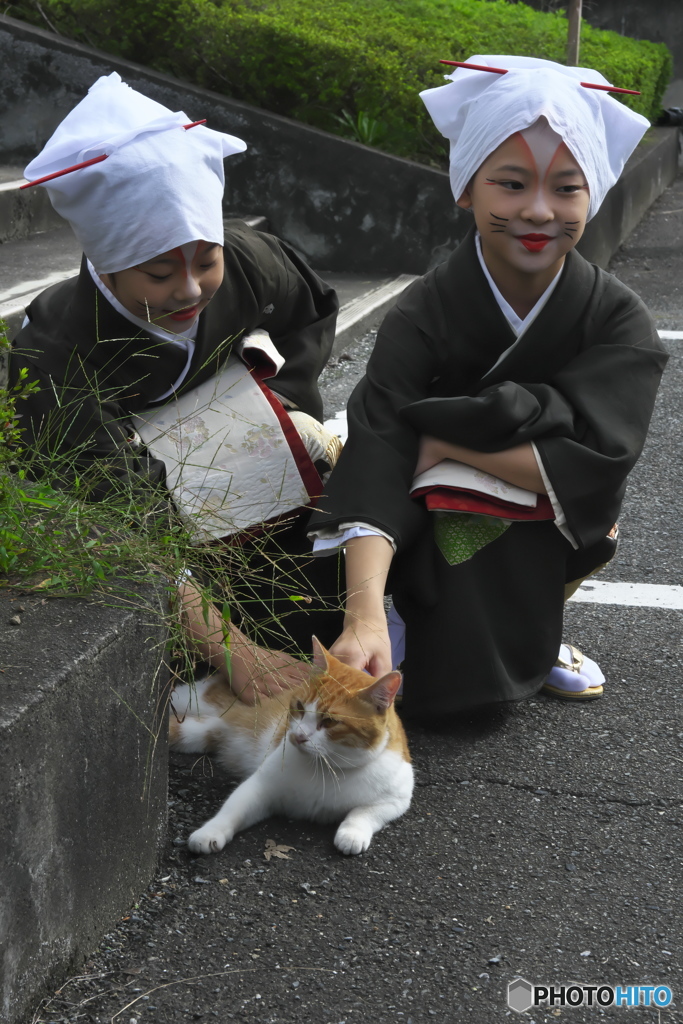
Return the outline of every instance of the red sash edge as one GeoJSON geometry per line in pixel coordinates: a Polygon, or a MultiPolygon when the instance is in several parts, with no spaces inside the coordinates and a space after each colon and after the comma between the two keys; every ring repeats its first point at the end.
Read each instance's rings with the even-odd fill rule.
{"type": "Polygon", "coordinates": [[[282,513],[262,523],[254,525],[234,534],[221,538],[216,538],[212,543],[216,545],[241,545],[262,535],[267,527],[273,527],[296,518],[307,509],[315,508],[323,489],[322,481],[302,441],[283,404],[264,382],[257,367],[248,367],[249,371],[276,415],[286,440],[294,457],[297,467],[310,499],[309,504],[282,513]]]}
{"type": "Polygon", "coordinates": [[[252,371],[252,376],[277,417],[286,440],[291,450],[310,500],[308,508],[315,508],[323,489],[322,481],[309,454],[299,434],[291,420],[283,404],[264,382],[256,371],[252,371]]]}
{"type": "Polygon", "coordinates": [[[412,498],[424,498],[428,511],[447,511],[471,513],[517,521],[532,521],[555,520],[555,514],[550,501],[547,495],[539,495],[537,506],[533,508],[518,505],[483,493],[461,488],[444,487],[418,488],[411,493],[412,498]]]}

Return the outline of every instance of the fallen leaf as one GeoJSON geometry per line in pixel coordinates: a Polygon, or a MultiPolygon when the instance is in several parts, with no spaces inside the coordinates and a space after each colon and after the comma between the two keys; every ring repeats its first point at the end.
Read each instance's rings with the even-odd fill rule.
{"type": "Polygon", "coordinates": [[[219,884],[229,884],[229,880],[226,878],[221,878],[223,879],[219,879],[219,884]]]}
{"type": "Polygon", "coordinates": [[[295,850],[296,848],[292,846],[277,844],[273,839],[266,839],[266,848],[264,852],[264,858],[269,862],[273,856],[280,859],[292,859],[288,855],[288,851],[295,850]]]}

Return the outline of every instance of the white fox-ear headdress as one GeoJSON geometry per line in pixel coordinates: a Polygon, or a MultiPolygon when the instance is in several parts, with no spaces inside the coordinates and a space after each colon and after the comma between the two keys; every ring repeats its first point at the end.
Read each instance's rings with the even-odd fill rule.
{"type": "Polygon", "coordinates": [[[57,212],[69,221],[83,249],[99,273],[115,273],[197,239],[223,245],[222,198],[225,184],[223,158],[246,150],[246,144],[238,138],[206,128],[182,112],[174,112],[126,85],[116,72],[98,79],[85,97],[60,124],[39,155],[24,169],[30,185],[44,185],[57,212]]]}
{"type": "Polygon", "coordinates": [[[420,95],[437,128],[450,142],[450,177],[454,198],[458,200],[472,177],[487,157],[511,135],[529,128],[543,117],[562,139],[584,172],[590,191],[589,220],[597,212],[608,190],[615,184],[627,160],[649,126],[649,121],[610,96],[609,92],[632,92],[612,86],[598,71],[587,68],[569,67],[538,58],[500,55],[476,55],[461,63],[443,61],[457,65],[447,85],[423,91],[420,95]]]}

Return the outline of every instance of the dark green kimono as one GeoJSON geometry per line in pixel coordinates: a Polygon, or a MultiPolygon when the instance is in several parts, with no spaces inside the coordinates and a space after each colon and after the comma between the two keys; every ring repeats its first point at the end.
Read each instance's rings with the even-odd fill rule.
{"type": "MultiPolygon", "coordinates": [[[[66,455],[59,475],[67,486],[78,476],[91,498],[100,499],[119,491],[143,508],[168,512],[164,465],[136,444],[132,416],[165,395],[183,373],[187,352],[171,342],[156,341],[117,312],[97,289],[84,261],[78,277],[51,287],[35,299],[26,310],[30,322],[16,336],[10,366],[12,384],[25,367],[30,381],[37,381],[41,390],[18,406],[28,453],[35,453],[34,473],[41,475],[43,457],[66,455]]],[[[317,381],[332,349],[338,305],[335,291],[318,278],[285,243],[237,222],[226,229],[224,282],[200,316],[193,357],[187,374],[176,394],[180,395],[213,376],[229,355],[234,341],[257,328],[265,329],[286,363],[269,382],[275,392],[315,418],[322,419],[322,404],[317,381]]],[[[293,640],[301,651],[309,652],[313,632],[329,645],[340,630],[337,568],[311,559],[302,516],[253,549],[249,573],[228,572],[234,622],[241,614],[264,626],[263,640],[271,647],[290,647],[293,640]],[[310,603],[292,605],[291,592],[314,596],[310,603]]],[[[48,470],[55,480],[55,460],[48,470]]]]}
{"type": "Polygon", "coordinates": [[[491,291],[478,260],[472,232],[446,262],[410,287],[384,320],[365,376],[348,403],[349,439],[311,524],[313,528],[357,521],[379,527],[395,539],[397,548],[388,587],[406,624],[404,707],[417,714],[445,714],[470,706],[522,698],[537,692],[555,661],[561,640],[564,584],[591,571],[610,556],[606,535],[617,519],[628,475],[642,450],[666,356],[646,307],[631,290],[572,251],[567,255],[561,278],[545,306],[517,342],[491,291]],[[482,451],[500,451],[533,440],[579,549],[575,551],[552,521],[516,523],[466,561],[451,567],[434,543],[433,522],[422,501],[408,497],[422,433],[482,451]]]}

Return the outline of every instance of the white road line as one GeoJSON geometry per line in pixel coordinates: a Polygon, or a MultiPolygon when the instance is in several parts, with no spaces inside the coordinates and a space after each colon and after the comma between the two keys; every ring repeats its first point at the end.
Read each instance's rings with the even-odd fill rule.
{"type": "Polygon", "coordinates": [[[683,340],[683,331],[670,331],[660,330],[658,332],[660,339],[665,340],[683,340]]]}
{"type": "Polygon", "coordinates": [[[628,582],[603,582],[596,580],[585,581],[571,600],[581,603],[601,604],[683,610],[683,586],[632,583],[628,582]]]}
{"type": "Polygon", "coordinates": [[[336,335],[337,337],[345,331],[349,329],[359,321],[402,293],[408,285],[417,279],[416,275],[403,274],[344,305],[341,309],[338,317],[336,335]]]}
{"type": "Polygon", "coordinates": [[[8,182],[0,183],[0,191],[14,191],[19,189],[21,185],[25,183],[26,179],[20,178],[8,182]]]}

